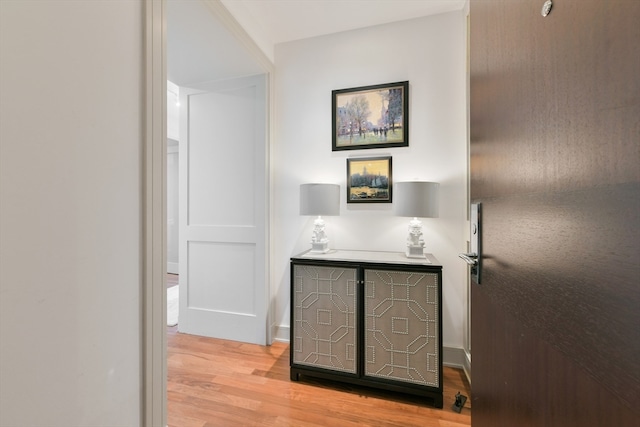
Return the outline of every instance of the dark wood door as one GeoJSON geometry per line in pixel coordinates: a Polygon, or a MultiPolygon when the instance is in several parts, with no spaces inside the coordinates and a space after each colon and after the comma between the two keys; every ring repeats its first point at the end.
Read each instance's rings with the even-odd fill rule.
{"type": "Polygon", "coordinates": [[[483,259],[482,284],[472,284],[472,398],[474,427],[579,426],[640,426],[640,1],[555,0],[550,15],[542,17],[543,0],[470,1],[471,200],[483,204],[483,259]]]}

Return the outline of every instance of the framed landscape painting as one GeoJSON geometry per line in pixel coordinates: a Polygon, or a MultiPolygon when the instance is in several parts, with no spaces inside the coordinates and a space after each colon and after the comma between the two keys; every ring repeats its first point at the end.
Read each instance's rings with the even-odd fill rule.
{"type": "Polygon", "coordinates": [[[347,203],[392,203],[392,158],[388,156],[382,157],[357,158],[347,159],[347,203]]]}
{"type": "Polygon", "coordinates": [[[408,117],[409,113],[408,93],[409,81],[337,90],[332,90],[332,151],[378,148],[400,147],[408,146],[409,141],[408,128],[408,117]]]}

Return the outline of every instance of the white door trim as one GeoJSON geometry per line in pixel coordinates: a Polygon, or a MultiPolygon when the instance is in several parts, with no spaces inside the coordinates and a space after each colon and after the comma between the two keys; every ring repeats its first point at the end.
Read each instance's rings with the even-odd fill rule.
{"type": "MultiPolygon", "coordinates": [[[[275,85],[275,68],[272,62],[238,22],[220,0],[201,0],[206,3],[213,13],[225,26],[243,45],[255,60],[262,68],[267,76],[266,101],[267,108],[265,120],[266,124],[266,153],[265,157],[267,176],[265,180],[265,195],[267,199],[267,206],[266,255],[266,272],[267,296],[269,300],[273,300],[272,290],[270,284],[279,282],[279,278],[273,276],[274,272],[271,266],[270,254],[274,253],[275,247],[274,243],[270,237],[270,230],[274,228],[273,217],[273,207],[270,189],[273,188],[273,174],[269,165],[273,164],[270,143],[273,139],[272,117],[271,112],[275,110],[275,100],[273,96],[275,85]]],[[[274,324],[273,313],[274,305],[270,302],[267,312],[267,343],[269,344],[273,342],[278,326],[274,324]]]]}
{"type": "MultiPolygon", "coordinates": [[[[166,110],[166,0],[144,0],[145,30],[144,36],[145,56],[145,73],[143,77],[145,84],[145,134],[143,138],[144,161],[142,181],[143,201],[143,260],[141,284],[143,325],[141,349],[143,362],[141,425],[147,427],[167,426],[167,390],[166,293],[165,287],[166,251],[166,110]]],[[[268,201],[268,230],[272,225],[272,209],[270,189],[273,178],[270,168],[271,156],[269,145],[272,139],[271,114],[275,103],[271,95],[274,85],[274,66],[219,0],[201,0],[208,4],[213,12],[245,46],[268,75],[267,100],[267,153],[266,160],[269,177],[266,196],[268,201]]],[[[271,280],[270,260],[267,256],[268,284],[271,280]]],[[[274,248],[267,232],[268,254],[274,248]]],[[[271,309],[266,317],[270,326],[272,321],[271,309]]],[[[272,340],[269,326],[267,341],[272,340]]],[[[271,291],[268,287],[268,296],[271,291]]]]}
{"type": "Polygon", "coordinates": [[[166,409],[166,376],[167,369],[166,352],[166,292],[165,288],[166,250],[166,131],[166,6],[164,0],[145,0],[145,31],[144,35],[145,57],[145,106],[145,134],[143,138],[143,224],[142,309],[142,353],[143,363],[141,425],[147,427],[165,426],[167,422],[166,409]]]}

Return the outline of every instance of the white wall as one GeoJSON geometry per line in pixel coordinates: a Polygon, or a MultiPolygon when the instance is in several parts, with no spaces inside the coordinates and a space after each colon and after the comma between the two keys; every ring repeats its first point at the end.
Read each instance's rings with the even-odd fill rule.
{"type": "Polygon", "coordinates": [[[143,10],[141,1],[99,2],[43,1],[33,2],[2,0],[0,4],[0,417],[0,426],[138,426],[141,418],[141,171],[143,75],[143,10]]]}
{"type": "Polygon", "coordinates": [[[179,87],[171,82],[167,80],[167,192],[167,272],[175,274],[179,273],[179,201],[178,196],[179,184],[178,180],[179,174],[179,156],[178,152],[179,138],[179,87]]]}
{"type": "Polygon", "coordinates": [[[179,161],[178,142],[169,138],[167,150],[167,252],[167,273],[179,274],[179,161]]]}
{"type": "Polygon", "coordinates": [[[180,134],[179,133],[179,115],[180,111],[179,104],[179,87],[175,84],[167,80],[167,138],[174,141],[179,141],[180,134]]]}
{"type": "Polygon", "coordinates": [[[461,11],[275,45],[276,76],[275,95],[275,138],[272,145],[274,168],[274,228],[272,232],[275,249],[273,261],[276,337],[285,338],[289,324],[289,257],[308,249],[313,219],[299,216],[299,185],[308,182],[340,183],[342,194],[340,217],[326,217],[327,229],[333,248],[404,251],[408,218],[394,217],[391,204],[346,204],[346,158],[353,156],[391,155],[393,159],[393,180],[398,181],[414,179],[441,182],[440,218],[423,220],[427,252],[433,253],[443,265],[443,346],[462,349],[466,314],[466,286],[467,268],[456,255],[466,250],[467,231],[466,94],[466,14],[461,11]],[[399,81],[410,81],[410,145],[406,148],[379,149],[331,152],[331,90],[399,81]]]}

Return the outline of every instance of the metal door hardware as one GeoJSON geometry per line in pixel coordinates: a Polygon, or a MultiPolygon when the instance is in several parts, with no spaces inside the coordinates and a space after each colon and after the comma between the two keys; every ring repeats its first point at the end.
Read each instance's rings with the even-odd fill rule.
{"type": "Polygon", "coordinates": [[[471,229],[470,252],[459,254],[459,257],[465,261],[470,267],[470,273],[473,280],[480,285],[482,261],[481,244],[482,244],[481,237],[481,203],[475,203],[471,205],[471,212],[470,225],[471,229]]]}
{"type": "Polygon", "coordinates": [[[465,261],[468,265],[475,266],[478,264],[478,259],[477,261],[478,255],[475,253],[462,253],[458,255],[460,256],[459,257],[465,261]]]}

